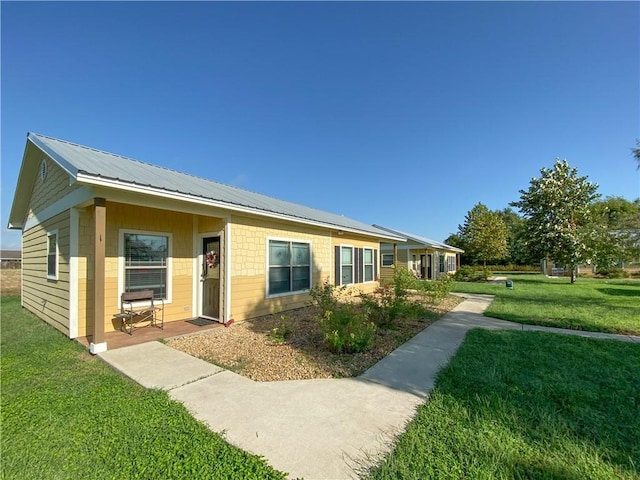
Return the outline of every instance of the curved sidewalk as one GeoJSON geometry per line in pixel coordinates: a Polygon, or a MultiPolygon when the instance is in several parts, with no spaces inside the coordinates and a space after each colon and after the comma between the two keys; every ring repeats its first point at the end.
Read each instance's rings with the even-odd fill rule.
{"type": "Polygon", "coordinates": [[[481,316],[494,297],[485,295],[461,295],[466,299],[449,313],[397,349],[357,378],[267,382],[256,382],[156,342],[122,348],[100,354],[101,358],[145,387],[166,389],[172,398],[184,404],[195,417],[217,432],[221,432],[227,441],[247,451],[264,457],[274,468],[288,473],[291,478],[320,479],[337,479],[358,478],[360,472],[390,450],[393,440],[413,417],[417,407],[425,401],[439,371],[457,350],[471,328],[536,330],[629,341],[640,343],[640,337],[571,331],[517,324],[481,316]]]}

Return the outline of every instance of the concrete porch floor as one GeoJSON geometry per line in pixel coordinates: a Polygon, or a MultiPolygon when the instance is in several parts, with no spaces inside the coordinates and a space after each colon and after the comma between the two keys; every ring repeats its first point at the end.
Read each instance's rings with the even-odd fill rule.
{"type": "MultiPolygon", "coordinates": [[[[132,335],[121,331],[116,331],[105,333],[105,339],[108,351],[124,347],[141,344],[162,339],[195,334],[207,331],[216,328],[224,328],[224,325],[220,323],[211,323],[201,326],[188,322],[195,319],[187,319],[164,323],[164,329],[147,325],[135,328],[132,335]]],[[[92,336],[78,337],[76,340],[88,349],[92,340],[92,336]]]]}

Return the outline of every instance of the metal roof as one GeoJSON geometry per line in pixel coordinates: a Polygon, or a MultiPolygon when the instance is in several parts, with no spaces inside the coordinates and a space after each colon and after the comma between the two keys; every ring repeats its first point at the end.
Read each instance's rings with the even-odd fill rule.
{"type": "Polygon", "coordinates": [[[465,253],[462,249],[448,245],[444,243],[433,240],[426,237],[421,236],[403,232],[378,225],[374,225],[375,227],[389,232],[403,237],[407,239],[407,241],[418,243],[427,247],[431,248],[435,248],[444,249],[452,251],[459,253],[465,253]]]}
{"type": "Polygon", "coordinates": [[[249,191],[203,178],[73,143],[30,132],[26,138],[43,151],[79,182],[95,183],[117,188],[128,186],[140,187],[151,193],[171,192],[183,195],[192,200],[202,200],[234,210],[248,211],[260,215],[284,217],[289,220],[371,235],[382,238],[404,241],[405,239],[395,233],[342,216],[249,191]]]}

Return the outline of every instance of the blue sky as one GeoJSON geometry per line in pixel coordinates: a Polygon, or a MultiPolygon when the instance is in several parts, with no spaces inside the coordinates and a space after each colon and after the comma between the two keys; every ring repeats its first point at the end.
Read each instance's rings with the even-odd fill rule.
{"type": "Polygon", "coordinates": [[[455,232],[469,210],[479,201],[494,209],[506,208],[541,170],[562,157],[600,186],[599,193],[634,199],[640,195],[640,176],[630,152],[640,134],[640,4],[636,2],[243,2],[139,2],[4,2],[1,6],[2,249],[20,247],[19,232],[5,230],[28,131],[75,142],[350,217],[440,240],[455,232]]]}

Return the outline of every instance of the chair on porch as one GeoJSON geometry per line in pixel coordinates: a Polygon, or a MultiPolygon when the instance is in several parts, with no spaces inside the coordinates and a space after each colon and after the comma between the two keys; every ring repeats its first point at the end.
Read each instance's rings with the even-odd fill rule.
{"type": "Polygon", "coordinates": [[[121,320],[121,330],[132,335],[134,327],[139,323],[144,322],[149,322],[149,326],[164,328],[164,301],[160,298],[155,298],[153,290],[143,290],[139,291],[122,293],[120,313],[114,316],[121,320]]]}

